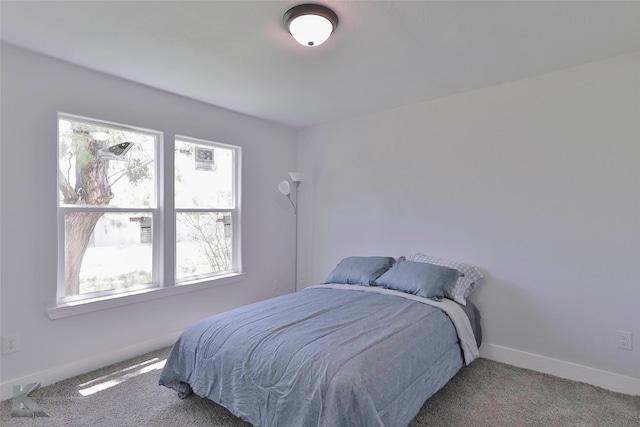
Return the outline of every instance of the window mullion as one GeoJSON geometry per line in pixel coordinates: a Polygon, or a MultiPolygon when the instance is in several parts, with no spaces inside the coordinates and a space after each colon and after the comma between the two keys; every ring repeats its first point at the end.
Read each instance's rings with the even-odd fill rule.
{"type": "Polygon", "coordinates": [[[172,135],[165,135],[160,143],[158,166],[159,186],[158,200],[160,205],[158,222],[163,225],[159,231],[158,246],[158,254],[157,259],[159,263],[157,270],[163,287],[172,287],[176,285],[175,260],[175,235],[174,164],[174,145],[175,137],[172,135]]]}

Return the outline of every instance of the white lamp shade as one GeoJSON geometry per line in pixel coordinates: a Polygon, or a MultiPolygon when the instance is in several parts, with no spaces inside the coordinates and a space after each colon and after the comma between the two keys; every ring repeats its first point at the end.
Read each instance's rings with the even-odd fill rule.
{"type": "Polygon", "coordinates": [[[299,172],[288,172],[289,176],[292,182],[297,183],[301,182],[303,177],[303,174],[299,172]]]}
{"type": "Polygon", "coordinates": [[[290,193],[290,185],[288,181],[284,180],[278,184],[278,189],[283,195],[288,196],[290,193]]]}
{"type": "Polygon", "coordinates": [[[292,20],[289,26],[289,30],[296,41],[305,46],[312,47],[319,46],[327,40],[333,31],[333,24],[325,17],[318,15],[302,15],[292,20]]]}

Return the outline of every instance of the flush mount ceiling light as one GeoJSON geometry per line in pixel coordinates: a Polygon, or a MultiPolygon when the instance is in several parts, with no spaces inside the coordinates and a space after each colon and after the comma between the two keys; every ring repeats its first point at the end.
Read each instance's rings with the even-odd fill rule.
{"type": "Polygon", "coordinates": [[[289,9],[285,14],[283,20],[285,27],[299,43],[305,46],[312,47],[318,46],[325,42],[338,25],[338,17],[332,10],[324,6],[316,4],[302,4],[289,9]]]}

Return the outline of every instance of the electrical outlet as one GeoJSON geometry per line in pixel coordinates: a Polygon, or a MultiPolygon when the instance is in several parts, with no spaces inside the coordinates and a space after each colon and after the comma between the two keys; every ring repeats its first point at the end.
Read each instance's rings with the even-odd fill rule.
{"type": "Polygon", "coordinates": [[[9,336],[4,336],[2,340],[2,350],[3,354],[13,353],[18,351],[19,349],[19,336],[17,335],[13,335],[9,336]]]}
{"type": "Polygon", "coordinates": [[[617,347],[622,349],[631,350],[633,349],[632,334],[631,332],[618,330],[617,333],[617,347]]]}

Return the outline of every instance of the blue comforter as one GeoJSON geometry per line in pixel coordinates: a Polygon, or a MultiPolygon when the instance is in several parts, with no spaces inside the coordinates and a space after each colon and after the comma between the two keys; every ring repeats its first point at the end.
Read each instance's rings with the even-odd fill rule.
{"type": "Polygon", "coordinates": [[[316,288],[281,296],[242,307],[207,318],[188,327],[171,350],[160,378],[160,384],[178,390],[182,397],[192,393],[208,398],[228,408],[232,413],[256,426],[300,427],[305,426],[406,426],[418,412],[425,400],[446,383],[463,365],[463,357],[455,328],[448,316],[440,309],[398,296],[340,289],[316,288]]]}

